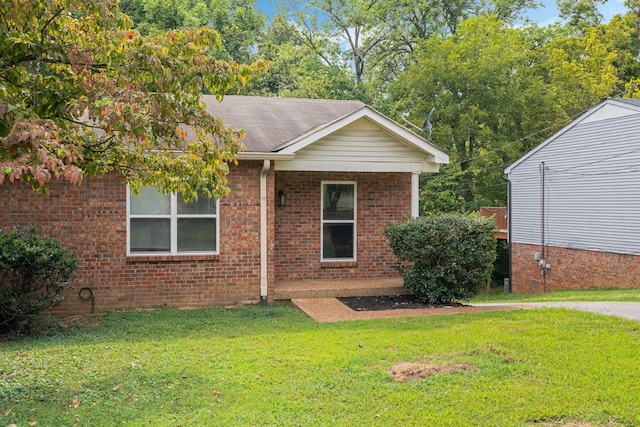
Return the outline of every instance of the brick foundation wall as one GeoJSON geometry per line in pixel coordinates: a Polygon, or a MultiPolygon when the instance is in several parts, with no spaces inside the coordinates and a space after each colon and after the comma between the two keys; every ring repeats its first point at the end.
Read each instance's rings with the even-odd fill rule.
{"type": "Polygon", "coordinates": [[[563,290],[625,288],[631,288],[640,287],[640,256],[554,247],[548,247],[546,260],[551,264],[551,269],[547,270],[544,276],[541,275],[541,269],[534,259],[534,252],[540,252],[540,246],[516,243],[512,243],[512,292],[517,293],[536,293],[563,290]]]}
{"type": "Polygon", "coordinates": [[[358,173],[277,171],[275,178],[275,193],[282,189],[287,197],[287,206],[283,207],[276,206],[275,239],[275,248],[274,257],[276,281],[315,279],[387,277],[398,275],[393,267],[395,259],[387,240],[383,233],[383,227],[390,222],[398,222],[411,215],[411,173],[358,173]],[[321,262],[321,181],[355,181],[357,185],[357,260],[353,262],[321,262]]]}
{"type": "MultiPolygon", "coordinates": [[[[95,297],[95,308],[97,312],[109,309],[230,305],[259,300],[260,251],[259,222],[259,179],[262,162],[241,162],[239,166],[232,167],[229,179],[231,194],[220,201],[220,254],[195,256],[126,257],[126,187],[119,176],[111,175],[88,179],[78,188],[65,183],[53,183],[49,197],[33,192],[28,184],[4,184],[0,186],[0,197],[3,207],[0,213],[0,227],[36,225],[41,234],[58,239],[80,259],[78,272],[63,304],[56,309],[57,314],[83,314],[91,312],[91,302],[80,300],[78,292],[81,287],[90,287],[95,297]]],[[[268,200],[273,200],[273,170],[268,177],[268,200]]],[[[273,205],[269,203],[268,214],[273,225],[273,205]]],[[[273,251],[273,228],[269,236],[269,248],[273,251]]],[[[273,282],[273,262],[268,270],[273,282]]]]}

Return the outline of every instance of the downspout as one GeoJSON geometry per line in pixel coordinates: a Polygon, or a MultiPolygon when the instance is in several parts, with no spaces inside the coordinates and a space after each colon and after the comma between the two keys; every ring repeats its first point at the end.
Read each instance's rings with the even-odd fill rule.
{"type": "Polygon", "coordinates": [[[411,216],[416,219],[419,215],[419,178],[420,174],[413,171],[411,178],[411,216]]]}
{"type": "Polygon", "coordinates": [[[508,290],[510,294],[513,285],[512,276],[512,243],[511,239],[512,233],[511,209],[512,189],[511,183],[509,177],[502,172],[501,176],[507,183],[508,187],[507,202],[507,233],[508,255],[508,268],[509,270],[508,275],[509,285],[508,290]]]}
{"type": "Polygon", "coordinates": [[[260,285],[261,305],[267,305],[268,285],[268,250],[267,222],[268,218],[267,213],[267,176],[271,166],[270,160],[264,160],[264,163],[260,173],[260,285]]]}

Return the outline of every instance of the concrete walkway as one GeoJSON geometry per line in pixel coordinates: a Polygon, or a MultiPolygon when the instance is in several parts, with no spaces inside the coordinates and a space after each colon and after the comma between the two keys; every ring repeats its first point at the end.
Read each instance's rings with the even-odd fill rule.
{"type": "Polygon", "coordinates": [[[618,316],[633,320],[640,321],[640,303],[636,302],[556,302],[522,303],[486,303],[457,307],[445,307],[418,309],[404,309],[373,311],[354,311],[335,298],[302,298],[300,299],[291,299],[292,303],[318,322],[333,322],[363,320],[382,318],[417,317],[452,314],[476,313],[490,311],[500,311],[534,309],[543,307],[575,309],[600,314],[618,316]]]}

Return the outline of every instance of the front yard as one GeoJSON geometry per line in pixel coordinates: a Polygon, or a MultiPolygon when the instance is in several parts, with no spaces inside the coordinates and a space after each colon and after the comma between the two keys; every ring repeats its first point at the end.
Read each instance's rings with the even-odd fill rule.
{"type": "Polygon", "coordinates": [[[0,343],[0,426],[101,426],[124,425],[207,426],[636,426],[640,425],[640,323],[575,311],[550,309],[324,324],[315,323],[297,310],[285,307],[255,307],[234,309],[166,310],[135,313],[114,313],[95,319],[97,323],[50,337],[0,343]]]}

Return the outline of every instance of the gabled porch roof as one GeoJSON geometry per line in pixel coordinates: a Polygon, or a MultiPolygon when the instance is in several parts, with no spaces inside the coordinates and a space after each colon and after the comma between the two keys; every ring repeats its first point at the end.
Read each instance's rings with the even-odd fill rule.
{"type": "Polygon", "coordinates": [[[236,96],[228,96],[219,104],[213,96],[204,96],[209,113],[220,117],[228,125],[245,130],[246,136],[243,140],[246,150],[238,156],[242,160],[276,160],[275,170],[340,170],[406,172],[437,172],[440,164],[448,163],[448,155],[425,139],[359,101],[350,101],[236,96]]]}

